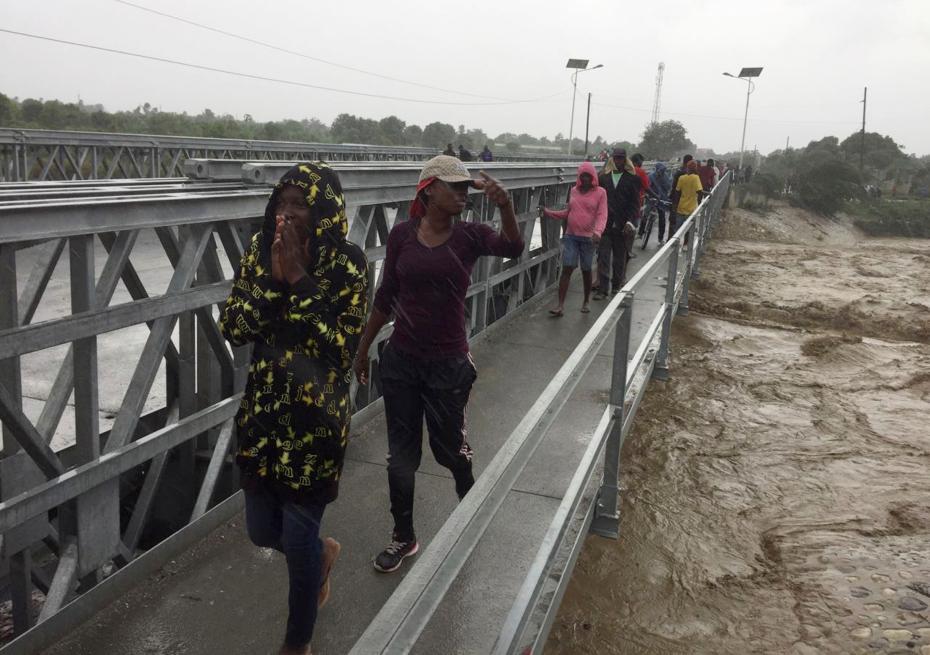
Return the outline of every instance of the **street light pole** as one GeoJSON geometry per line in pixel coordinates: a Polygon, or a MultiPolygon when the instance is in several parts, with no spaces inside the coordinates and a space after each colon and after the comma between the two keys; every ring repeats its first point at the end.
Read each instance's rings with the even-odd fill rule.
{"type": "Polygon", "coordinates": [[[589,138],[590,110],[591,106],[591,99],[592,95],[589,91],[588,95],[587,108],[586,121],[585,138],[584,155],[587,159],[588,152],[589,138]]]}
{"type": "Polygon", "coordinates": [[[748,119],[749,96],[754,90],[754,85],[750,78],[757,77],[761,74],[762,67],[756,68],[743,68],[737,77],[725,71],[723,75],[736,79],[740,79],[747,82],[747,89],[746,102],[744,114],[744,120],[740,151],[739,170],[743,170],[746,131],[748,119]]]}
{"type": "Polygon", "coordinates": [[[573,130],[574,122],[575,104],[577,89],[577,76],[579,71],[577,70],[572,73],[573,89],[573,93],[570,128],[568,143],[568,154],[572,156],[572,150],[573,130]]]}
{"type": "Polygon", "coordinates": [[[739,166],[742,168],[745,148],[745,140],[747,125],[749,101],[753,88],[753,84],[750,80],[746,80],[748,83],[744,116],[744,122],[741,142],[739,166]]]}
{"type": "Polygon", "coordinates": [[[577,75],[581,72],[602,68],[604,64],[599,64],[590,68],[587,67],[589,60],[570,59],[565,67],[575,69],[572,75],[573,91],[572,101],[571,120],[568,143],[568,154],[572,155],[572,146],[576,95],[577,89],[577,75]]]}

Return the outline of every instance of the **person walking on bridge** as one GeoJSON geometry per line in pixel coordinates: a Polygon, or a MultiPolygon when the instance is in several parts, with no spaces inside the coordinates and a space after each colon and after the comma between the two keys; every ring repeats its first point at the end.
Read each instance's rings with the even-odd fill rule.
{"type": "Polygon", "coordinates": [[[696,161],[692,160],[687,162],[685,174],[679,176],[675,189],[677,196],[677,201],[674,218],[672,218],[669,229],[669,239],[671,239],[680,227],[697,208],[699,204],[699,197],[703,190],[703,186],[698,173],[698,165],[696,161]]]}
{"type": "MultiPolygon", "coordinates": [[[[639,204],[637,210],[636,219],[637,232],[641,233],[644,222],[643,220],[643,212],[645,200],[647,193],[651,196],[655,195],[650,189],[650,180],[649,175],[643,167],[644,157],[641,153],[636,153],[630,158],[634,166],[634,171],[639,178],[641,184],[639,192],[639,204]]],[[[632,259],[636,256],[632,246],[633,238],[629,238],[627,246],[627,255],[628,259],[632,259]]]]}
{"type": "Polygon", "coordinates": [[[565,298],[574,269],[580,266],[582,276],[584,297],[581,312],[588,313],[592,281],[591,269],[595,250],[605,228],[607,220],[607,200],[606,191],[598,185],[597,171],[591,162],[584,162],[579,166],[576,184],[570,189],[567,208],[563,210],[541,209],[547,217],[568,221],[565,234],[562,238],[562,268],[559,284],[557,308],[550,310],[550,314],[557,317],[563,316],[565,298]]]}
{"type": "Polygon", "coordinates": [[[367,260],[361,249],[346,240],[347,221],[341,185],[335,171],[322,163],[293,166],[277,183],[267,204],[263,225],[244,254],[219,322],[224,337],[235,346],[253,345],[246,389],[236,418],[241,481],[244,491],[248,537],[258,546],[276,549],[285,555],[289,577],[288,616],[282,655],[308,655],[318,610],[330,594],[329,573],[341,548],[334,539],[319,540],[320,523],[326,505],[336,500],[349,432],[351,363],[364,324],[367,301],[367,260]]]}
{"type": "Polygon", "coordinates": [[[428,161],[422,170],[408,220],[396,222],[388,236],[382,281],[353,366],[360,383],[367,384],[369,347],[393,313],[394,330],[379,359],[388,441],[388,479],[394,528],[390,544],[374,559],[374,568],[380,572],[396,571],[405,558],[419,551],[413,520],[415,475],[422,457],[422,427],[425,414],[431,450],[437,462],[451,471],[460,500],[473,487],[472,450],[466,439],[465,409],[477,372],[469,351],[465,314],[465,297],[471,281],[471,271],[479,256],[519,257],[525,248],[509,193],[500,182],[481,171],[481,179],[473,180],[464,164],[456,158],[440,155],[428,161]],[[490,225],[453,220],[465,210],[468,192],[471,187],[481,190],[500,209],[501,229],[498,233],[490,225]]]}
{"type": "Polygon", "coordinates": [[[641,186],[639,192],[639,215],[641,212],[645,197],[650,188],[650,177],[643,167],[644,157],[641,153],[636,153],[630,158],[634,166],[634,171],[639,178],[641,183],[641,186]]]}
{"type": "Polygon", "coordinates": [[[678,182],[681,177],[688,173],[688,163],[694,160],[692,154],[684,154],[681,165],[675,172],[672,180],[670,194],[671,206],[669,214],[669,223],[668,238],[670,239],[676,231],[677,209],[680,193],[678,190],[678,182]]]}
{"type": "Polygon", "coordinates": [[[608,214],[606,226],[599,243],[597,257],[598,279],[598,293],[594,295],[594,300],[601,300],[607,297],[607,293],[616,294],[625,282],[626,264],[638,221],[639,197],[641,182],[624,148],[615,148],[598,180],[598,185],[606,190],[608,205],[608,214]]]}
{"type": "MultiPolygon", "coordinates": [[[[650,188],[658,202],[655,205],[659,220],[658,231],[658,242],[661,243],[664,239],[666,224],[666,211],[663,202],[668,202],[671,189],[671,184],[668,175],[666,165],[662,162],[657,162],[653,171],[649,176],[650,182],[650,188]]],[[[642,224],[639,232],[643,231],[642,224]]]]}
{"type": "Polygon", "coordinates": [[[703,190],[706,194],[712,191],[718,180],[718,171],[712,158],[708,158],[705,164],[699,166],[698,171],[699,178],[701,179],[703,190]]]}

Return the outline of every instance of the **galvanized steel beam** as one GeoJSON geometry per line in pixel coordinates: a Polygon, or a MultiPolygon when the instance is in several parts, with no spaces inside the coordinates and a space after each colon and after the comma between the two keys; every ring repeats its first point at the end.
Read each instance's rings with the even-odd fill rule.
{"type": "MultiPolygon", "coordinates": [[[[90,557],[80,573],[121,551],[127,558],[142,529],[170,443],[156,448],[147,436],[128,446],[113,438],[135,434],[139,410],[144,403],[161,357],[169,357],[168,401],[177,397],[191,411],[208,398],[216,397],[217,389],[195,398],[192,386],[178,396],[177,382],[182,379],[176,351],[172,373],[170,328],[179,313],[196,311],[203,345],[187,374],[201,376],[217,365],[228,401],[233,388],[242,389],[247,357],[237,348],[233,364],[212,316],[212,307],[228,295],[229,280],[188,288],[195,276],[199,282],[225,276],[214,253],[203,256],[215,228],[235,271],[242,252],[242,232],[234,225],[262,216],[269,190],[197,192],[180,197],[154,183],[149,192],[134,198],[101,198],[93,196],[72,202],[34,201],[0,204],[0,250],[10,252],[24,243],[55,236],[71,238],[86,250],[92,234],[98,234],[111,253],[94,293],[94,310],[22,329],[14,340],[12,333],[0,333],[0,361],[8,353],[7,361],[28,350],[48,347],[52,344],[94,339],[104,331],[151,321],[151,331],[106,447],[114,453],[100,455],[94,463],[107,463],[114,454],[120,457],[141,442],[148,448],[121,462],[128,468],[151,460],[149,473],[123,541],[90,557]],[[155,227],[175,272],[165,296],[107,308],[116,279],[122,278],[134,298],[145,298],[145,291],[128,258],[137,228],[155,227]],[[194,234],[179,244],[173,226],[194,234]],[[117,226],[126,232],[115,242],[110,228],[117,226]]],[[[339,171],[347,184],[372,197],[395,197],[401,199],[356,206],[364,219],[351,226],[372,260],[382,258],[392,216],[405,217],[420,168],[416,166],[365,166],[339,171]]],[[[481,295],[470,300],[478,311],[486,311],[493,293],[505,297],[508,312],[522,303],[526,294],[522,278],[530,272],[548,270],[558,251],[551,249],[527,260],[523,257],[502,270],[497,265],[476,271],[474,288],[481,295]]],[[[86,485],[67,492],[70,470],[56,480],[56,491],[42,484],[23,496],[0,504],[0,531],[30,520],[7,510],[35,497],[60,506],[89,493],[102,493],[104,498],[114,499],[116,479],[129,468],[111,469],[84,479],[86,485]]],[[[236,408],[232,404],[226,419],[205,425],[177,443],[188,442],[187,452],[193,453],[194,437],[213,430],[213,446],[206,474],[199,487],[191,485],[194,521],[208,507],[232,443],[231,418],[236,408]]],[[[546,165],[501,167],[502,173],[494,173],[513,189],[517,205],[525,211],[535,185],[566,186],[558,170],[546,165]]],[[[464,215],[466,220],[493,221],[495,211],[480,195],[475,197],[475,209],[464,215]]],[[[532,236],[536,218],[521,211],[520,222],[525,235],[532,236]]],[[[154,433],[166,440],[185,419],[154,433]]],[[[87,262],[85,257],[80,285],[87,286],[87,262]]],[[[93,195],[95,189],[83,182],[77,184],[93,195]]],[[[42,509],[27,516],[44,518],[42,509]]],[[[391,333],[388,325],[379,340],[391,333]]],[[[99,526],[111,534],[112,527],[99,526]]]]}
{"type": "Polygon", "coordinates": [[[192,311],[208,305],[223,302],[229,294],[232,282],[224,281],[183,290],[167,295],[151,297],[140,300],[74,314],[70,316],[0,332],[0,358],[11,357],[52,347],[78,339],[87,338],[139,324],[173,316],[181,312],[192,311]]]}
{"type": "Polygon", "coordinates": [[[105,453],[96,460],[66,471],[30,491],[0,503],[0,532],[5,532],[28,519],[54,509],[88,491],[117,479],[119,475],[148,461],[206,430],[221,424],[235,415],[241,395],[236,395],[141,438],[115,451],[105,453]]]}
{"type": "Polygon", "coordinates": [[[13,394],[8,390],[4,384],[0,383],[0,420],[5,428],[4,437],[11,437],[28,454],[43,473],[49,478],[59,475],[65,470],[58,457],[51,449],[19,407],[19,403],[13,394]]]}
{"type": "Polygon", "coordinates": [[[30,323],[48,283],[54,271],[65,245],[65,239],[56,239],[40,246],[42,251],[36,260],[29,278],[20,296],[18,307],[18,321],[22,326],[30,323]]]}

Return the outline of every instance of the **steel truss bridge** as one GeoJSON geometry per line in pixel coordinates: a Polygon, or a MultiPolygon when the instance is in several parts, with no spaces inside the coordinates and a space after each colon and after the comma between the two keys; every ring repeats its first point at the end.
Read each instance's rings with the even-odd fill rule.
{"type": "MultiPolygon", "coordinates": [[[[249,348],[229,348],[215,322],[247,240],[261,220],[269,189],[291,163],[169,157],[172,176],[103,181],[0,183],[0,413],[3,447],[0,457],[0,555],[12,605],[16,636],[1,652],[28,653],[49,646],[238,513],[243,506],[231,457],[233,422],[249,363],[249,348]],[[34,401],[39,377],[44,403],[34,401]]],[[[573,471],[551,512],[537,517],[538,550],[526,554],[522,583],[504,593],[508,603],[497,625],[472,626],[500,653],[540,652],[587,532],[616,537],[619,528],[618,485],[620,449],[651,378],[667,378],[672,317],[687,312],[689,281],[698,275],[700,259],[729,189],[727,175],[669,242],[657,250],[589,326],[479,476],[474,489],[455,508],[350,650],[358,654],[407,652],[414,649],[469,560],[561,411],[600,353],[609,356],[608,392],[573,471]]],[[[473,341],[497,338],[546,298],[559,277],[559,224],[537,218],[536,206],[562,204],[574,179],[573,163],[510,162],[482,165],[510,188],[527,247],[516,260],[481,259],[467,294],[468,328],[473,341]]],[[[370,261],[371,290],[378,288],[388,232],[397,218],[406,216],[419,173],[416,162],[336,162],[350,211],[350,239],[363,247],[370,261]]],[[[391,334],[388,324],[373,345],[371,383],[353,387],[353,431],[381,414],[378,347],[391,334]]],[[[497,209],[477,193],[461,219],[498,225],[497,209]]],[[[81,156],[64,157],[79,169],[81,156]]],[[[162,165],[160,156],[139,167],[162,165]]]]}
{"type": "MultiPolygon", "coordinates": [[[[436,149],[419,147],[289,142],[238,139],[181,137],[177,136],[0,128],[0,182],[68,180],[96,180],[175,177],[184,175],[183,166],[187,160],[196,158],[253,161],[422,161],[440,153],[436,149]]],[[[516,161],[581,160],[563,155],[513,155],[497,153],[496,161],[516,161]]]]}

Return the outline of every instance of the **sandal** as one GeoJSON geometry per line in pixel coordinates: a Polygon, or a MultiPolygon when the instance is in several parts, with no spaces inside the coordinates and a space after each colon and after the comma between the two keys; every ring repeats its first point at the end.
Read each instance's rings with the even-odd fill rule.
{"type": "Polygon", "coordinates": [[[550,308],[549,313],[552,317],[562,317],[563,315],[563,310],[551,309],[550,308]]]}
{"type": "Polygon", "coordinates": [[[590,313],[590,309],[588,305],[583,305],[580,311],[583,313],[590,313]]]}

